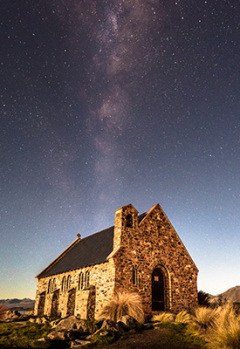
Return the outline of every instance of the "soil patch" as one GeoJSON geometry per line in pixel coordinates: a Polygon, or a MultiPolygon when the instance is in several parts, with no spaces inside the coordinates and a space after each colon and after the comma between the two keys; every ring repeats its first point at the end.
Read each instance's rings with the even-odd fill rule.
{"type": "Polygon", "coordinates": [[[129,335],[125,338],[121,339],[115,343],[106,345],[90,345],[86,348],[107,349],[199,349],[203,347],[196,344],[180,342],[178,337],[173,334],[171,330],[167,329],[162,329],[156,328],[154,329],[144,331],[140,333],[127,334],[129,335]]]}

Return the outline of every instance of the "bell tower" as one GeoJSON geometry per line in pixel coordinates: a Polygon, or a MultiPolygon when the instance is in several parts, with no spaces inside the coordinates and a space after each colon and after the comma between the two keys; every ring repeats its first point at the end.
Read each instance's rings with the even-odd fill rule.
{"type": "Polygon", "coordinates": [[[128,238],[129,234],[134,233],[134,231],[138,229],[138,211],[134,208],[132,204],[130,204],[120,208],[115,211],[115,216],[114,237],[114,250],[118,249],[120,247],[125,245],[128,238]]]}

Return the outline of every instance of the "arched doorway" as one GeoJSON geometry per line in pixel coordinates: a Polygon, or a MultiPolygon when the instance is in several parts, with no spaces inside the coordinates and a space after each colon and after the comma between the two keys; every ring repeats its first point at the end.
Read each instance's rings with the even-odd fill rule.
{"type": "Polygon", "coordinates": [[[156,268],[153,270],[152,277],[152,310],[155,311],[164,311],[165,309],[165,286],[164,275],[161,269],[160,268],[156,268]]]}

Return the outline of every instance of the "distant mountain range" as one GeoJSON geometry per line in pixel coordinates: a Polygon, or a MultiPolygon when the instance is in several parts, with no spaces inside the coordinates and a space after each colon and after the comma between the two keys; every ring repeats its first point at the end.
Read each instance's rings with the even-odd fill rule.
{"type": "Polygon", "coordinates": [[[220,299],[225,300],[229,300],[234,303],[240,303],[240,286],[235,286],[220,294],[216,296],[211,296],[210,302],[212,303],[216,302],[220,299]]]}
{"type": "Polygon", "coordinates": [[[30,298],[19,299],[13,298],[15,299],[0,299],[0,303],[5,305],[8,309],[16,309],[29,310],[34,308],[35,300],[29,299],[30,298]]]}

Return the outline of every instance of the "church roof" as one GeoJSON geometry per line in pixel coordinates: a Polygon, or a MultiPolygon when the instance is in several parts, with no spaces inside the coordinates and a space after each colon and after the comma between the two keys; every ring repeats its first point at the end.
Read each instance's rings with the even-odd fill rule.
{"type": "MultiPolygon", "coordinates": [[[[42,278],[58,274],[85,267],[86,266],[98,264],[106,261],[107,258],[113,250],[114,226],[113,226],[89,236],[82,239],[77,239],[38,275],[37,274],[37,278],[42,278]]],[[[144,213],[140,215],[138,217],[139,224],[147,213],[144,213]]]]}
{"type": "Polygon", "coordinates": [[[36,277],[41,278],[77,269],[87,266],[101,263],[106,261],[107,256],[112,252],[113,248],[113,244],[114,226],[111,227],[82,239],[78,239],[54,261],[36,277]]]}

